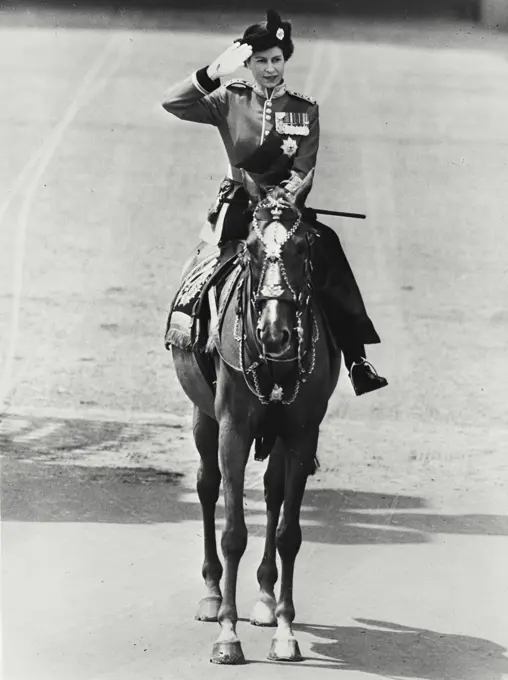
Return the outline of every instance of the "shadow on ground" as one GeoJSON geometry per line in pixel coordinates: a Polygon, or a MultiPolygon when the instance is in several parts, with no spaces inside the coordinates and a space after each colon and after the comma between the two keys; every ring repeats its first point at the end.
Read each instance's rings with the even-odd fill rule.
{"type": "Polygon", "coordinates": [[[508,672],[508,660],[505,648],[488,640],[464,635],[449,634],[382,621],[366,619],[356,619],[360,625],[348,627],[295,624],[294,628],[317,637],[320,641],[311,643],[311,650],[320,656],[319,662],[308,659],[305,666],[362,672],[392,678],[419,678],[427,680],[502,680],[508,672]]]}
{"type": "MultiPolygon", "coordinates": [[[[196,492],[181,485],[181,473],[135,468],[84,467],[63,465],[47,465],[32,461],[22,461],[7,458],[3,460],[1,481],[2,515],[4,521],[57,522],[91,522],[127,524],[169,523],[201,520],[201,511],[196,492]]],[[[428,542],[432,534],[441,533],[508,536],[508,517],[492,515],[450,515],[425,512],[424,500],[418,497],[335,489],[310,489],[306,492],[301,514],[304,540],[338,545],[373,544],[411,544],[428,542]]],[[[244,498],[250,535],[261,536],[264,531],[263,491],[249,489],[244,498]]],[[[219,529],[222,524],[223,510],[218,506],[217,516],[219,529]]]]}

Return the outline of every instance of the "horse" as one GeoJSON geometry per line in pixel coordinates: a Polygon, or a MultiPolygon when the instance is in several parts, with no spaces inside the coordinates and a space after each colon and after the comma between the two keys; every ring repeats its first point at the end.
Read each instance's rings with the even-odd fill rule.
{"type": "Polygon", "coordinates": [[[218,664],[238,664],[246,662],[236,629],[237,621],[236,590],[239,565],[247,544],[247,529],[244,516],[244,480],[247,461],[255,440],[257,459],[269,458],[263,481],[266,506],[266,534],[264,552],[257,574],[260,595],[249,619],[253,625],[276,627],[268,659],[299,662],[302,658],[292,627],[295,616],[293,597],[293,574],[302,539],[300,510],[308,476],[316,471],[319,429],[339,376],[341,356],[328,334],[325,318],[312,292],[311,242],[320,235],[304,218],[304,203],[313,181],[310,172],[292,199],[280,187],[267,192],[245,174],[244,182],[251,208],[247,238],[243,240],[235,271],[229,274],[230,292],[211,302],[221,313],[211,314],[209,350],[214,379],[204,373],[196,352],[172,346],[172,355],[178,381],[194,405],[193,436],[200,458],[197,487],[204,527],[204,560],[202,569],[207,595],[199,602],[197,620],[220,622],[220,632],[213,646],[211,661],[218,664]],[[220,544],[225,564],[223,591],[220,584],[224,572],[216,546],[215,511],[222,480],[226,516],[220,544]],[[278,578],[276,552],[281,560],[280,596],[276,599],[274,588],[278,578]]]}

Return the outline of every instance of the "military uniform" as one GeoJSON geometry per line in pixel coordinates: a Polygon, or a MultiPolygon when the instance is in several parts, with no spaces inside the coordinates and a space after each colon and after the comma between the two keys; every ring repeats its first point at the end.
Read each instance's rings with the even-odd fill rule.
{"type": "MultiPolygon", "coordinates": [[[[285,182],[288,191],[295,191],[309,171],[315,167],[319,143],[319,107],[314,99],[289,90],[284,82],[272,90],[270,94],[256,83],[238,79],[230,81],[223,85],[207,76],[205,67],[171,88],[166,94],[163,104],[164,109],[183,120],[212,125],[219,130],[229,161],[227,191],[225,195],[231,198],[242,185],[242,169],[246,170],[258,184],[277,185],[285,182]]],[[[220,240],[228,205],[218,206],[220,214],[209,220],[201,234],[202,239],[215,244],[220,240]]]]}
{"type": "MultiPolygon", "coordinates": [[[[281,185],[291,193],[295,192],[307,174],[315,167],[319,143],[319,107],[314,99],[288,89],[284,81],[269,92],[255,82],[236,79],[221,85],[219,80],[210,80],[206,66],[167,90],[163,104],[164,109],[183,120],[212,125],[219,130],[229,161],[227,177],[221,186],[217,200],[201,233],[201,240],[214,244],[233,238],[243,238],[241,229],[247,226],[243,217],[248,198],[243,187],[242,169],[247,171],[259,185],[281,185]],[[235,204],[225,203],[223,199],[235,196],[235,204]],[[228,224],[233,226],[233,233],[228,233],[228,224]]],[[[379,343],[380,339],[367,313],[358,287],[338,238],[333,230],[314,220],[321,237],[316,240],[313,259],[315,273],[314,284],[338,344],[342,350],[349,370],[355,363],[364,361],[365,351],[364,344],[379,343]]],[[[387,381],[372,374],[366,378],[372,385],[360,387],[357,394],[384,386],[387,381]]]]}

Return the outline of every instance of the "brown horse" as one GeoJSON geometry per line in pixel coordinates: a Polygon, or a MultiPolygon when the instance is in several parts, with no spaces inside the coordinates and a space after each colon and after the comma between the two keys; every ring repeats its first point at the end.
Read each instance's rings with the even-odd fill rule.
{"type": "Polygon", "coordinates": [[[312,239],[319,237],[316,230],[302,219],[303,204],[313,181],[309,175],[292,202],[280,188],[265,194],[246,176],[246,188],[250,196],[253,215],[235,277],[233,293],[218,300],[219,315],[212,333],[215,341],[212,355],[216,381],[204,378],[194,352],[172,347],[177,376],[185,392],[194,404],[194,439],[201,458],[197,482],[204,524],[204,560],[202,572],[208,593],[200,602],[197,618],[204,621],[219,621],[221,629],[210,660],[215,663],[236,664],[245,662],[237,631],[236,591],[238,568],[247,543],[247,529],[244,517],[244,479],[246,465],[254,439],[258,459],[270,455],[264,479],[267,520],[264,555],[257,571],[260,594],[251,616],[251,623],[260,626],[277,626],[269,655],[269,659],[301,661],[300,651],[292,630],[295,611],[293,600],[293,578],[295,561],[302,539],[299,517],[307,476],[315,471],[319,429],[338,379],[341,355],[331,342],[321,311],[312,296],[310,254],[312,239]],[[223,569],[217,553],[215,533],[215,510],[222,479],[225,507],[225,523],[221,543],[225,566],[223,591],[220,585],[223,569]],[[277,580],[276,549],[282,565],[280,596],[277,601],[273,590],[277,580]]]}

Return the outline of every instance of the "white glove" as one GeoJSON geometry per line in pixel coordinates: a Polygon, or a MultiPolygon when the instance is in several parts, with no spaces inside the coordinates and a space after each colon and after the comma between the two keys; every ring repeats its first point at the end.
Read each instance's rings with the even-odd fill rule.
{"type": "Polygon", "coordinates": [[[243,65],[245,61],[251,57],[253,51],[251,46],[247,44],[235,42],[220,55],[207,69],[207,75],[213,80],[230,75],[236,71],[239,67],[243,65]]]}

